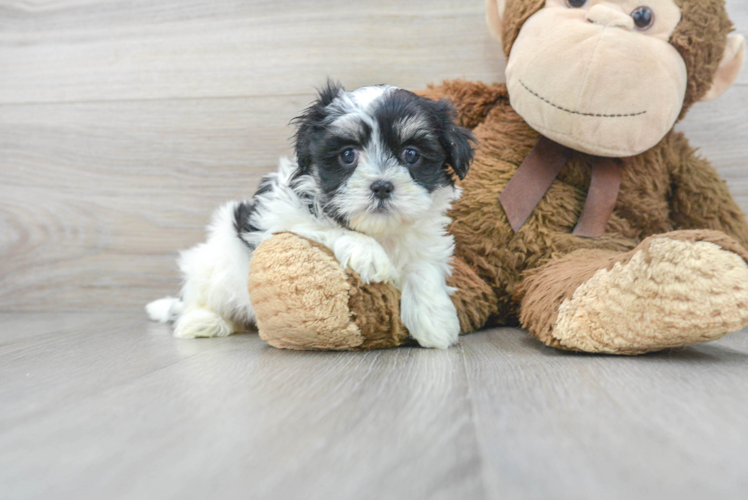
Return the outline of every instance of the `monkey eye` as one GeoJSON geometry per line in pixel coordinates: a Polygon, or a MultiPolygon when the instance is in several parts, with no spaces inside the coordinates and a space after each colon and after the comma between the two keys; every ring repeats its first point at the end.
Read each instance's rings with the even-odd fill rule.
{"type": "Polygon", "coordinates": [[[637,28],[638,29],[643,31],[649,29],[654,23],[655,15],[651,8],[646,6],[640,6],[635,9],[631,14],[631,18],[632,17],[637,28]]]}
{"type": "Polygon", "coordinates": [[[585,6],[587,2],[587,0],[566,0],[566,2],[569,7],[576,8],[580,8],[585,6]]]}

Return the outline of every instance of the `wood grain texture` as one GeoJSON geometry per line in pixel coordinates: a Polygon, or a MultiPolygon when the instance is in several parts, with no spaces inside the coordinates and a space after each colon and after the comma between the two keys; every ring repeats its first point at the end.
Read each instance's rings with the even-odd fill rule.
{"type": "Polygon", "coordinates": [[[20,339],[0,345],[0,376],[4,381],[0,394],[0,427],[13,427],[35,416],[52,414],[51,409],[65,406],[107,387],[136,379],[142,375],[188,358],[205,349],[214,348],[226,339],[219,339],[210,343],[153,342],[149,337],[156,334],[164,339],[164,329],[155,324],[144,327],[143,318],[127,314],[99,314],[92,315],[97,321],[80,317],[78,325],[67,325],[50,328],[56,318],[37,317],[29,322],[43,331],[32,338],[20,339]],[[64,378],[64,385],[60,385],[60,376],[64,378]]]}
{"type": "Polygon", "coordinates": [[[0,302],[5,310],[63,310],[87,308],[136,307],[168,290],[176,292],[179,285],[175,263],[177,252],[201,240],[213,209],[228,200],[251,196],[261,176],[274,168],[280,154],[288,152],[289,120],[311,100],[311,95],[300,97],[91,103],[4,106],[0,113],[0,160],[4,181],[0,188],[0,256],[0,302]]]}
{"type": "Polygon", "coordinates": [[[485,475],[488,498],[578,499],[583,498],[628,499],[742,498],[748,495],[748,418],[745,408],[748,385],[744,375],[748,367],[748,339],[745,331],[712,344],[638,357],[579,355],[543,348],[521,331],[481,332],[462,341],[472,393],[479,431],[478,443],[483,443],[484,470],[496,471],[494,475],[485,475]]]}
{"type": "Polygon", "coordinates": [[[74,332],[104,324],[112,318],[112,314],[89,311],[84,314],[76,313],[39,312],[32,314],[0,313],[0,348],[26,340],[32,337],[52,334],[56,336],[62,333],[74,332]]]}
{"type": "MultiPolygon", "coordinates": [[[[313,98],[313,90],[330,74],[352,87],[385,81],[414,89],[436,80],[458,77],[501,81],[505,64],[499,46],[489,35],[483,19],[483,1],[346,2],[339,0],[284,2],[275,0],[161,1],[44,0],[36,2],[0,0],[0,279],[0,311],[136,310],[149,300],[178,291],[177,252],[201,241],[212,210],[227,200],[250,196],[262,174],[274,169],[279,156],[289,153],[290,122],[313,98]]],[[[744,210],[748,211],[748,72],[744,72],[737,87],[715,102],[698,104],[679,127],[723,175],[744,210]]],[[[739,32],[748,33],[748,3],[733,1],[727,3],[739,32]]]]}
{"type": "Polygon", "coordinates": [[[0,102],[50,102],[274,95],[306,93],[329,76],[341,79],[347,86],[356,87],[386,82],[407,88],[420,88],[430,81],[459,77],[494,80],[504,72],[500,49],[485,29],[483,1],[423,0],[369,2],[336,0],[283,2],[270,0],[234,1],[108,2],[97,0],[85,2],[50,2],[42,9],[30,7],[27,2],[5,2],[6,21],[1,24],[0,53],[4,76],[0,91],[0,102]]]}
{"type": "Polygon", "coordinates": [[[108,324],[16,345],[14,352],[0,351],[0,496],[4,498],[317,498],[363,499],[482,498],[479,462],[461,350],[437,351],[410,349],[363,353],[302,353],[274,350],[252,334],[202,341],[180,341],[169,336],[170,328],[114,315],[108,324]]]}
{"type": "Polygon", "coordinates": [[[632,358],[570,354],[546,348],[518,329],[496,329],[463,337],[460,346],[444,351],[407,348],[361,353],[308,353],[274,350],[252,333],[222,339],[180,340],[170,337],[170,327],[139,320],[126,313],[101,314],[93,324],[89,314],[67,315],[67,325],[55,328],[60,315],[0,314],[0,499],[74,498],[79,499],[193,498],[336,499],[503,499],[510,498],[687,500],[709,498],[744,499],[748,494],[748,330],[703,346],[632,358]],[[7,342],[16,326],[25,324],[40,333],[7,342]]]}

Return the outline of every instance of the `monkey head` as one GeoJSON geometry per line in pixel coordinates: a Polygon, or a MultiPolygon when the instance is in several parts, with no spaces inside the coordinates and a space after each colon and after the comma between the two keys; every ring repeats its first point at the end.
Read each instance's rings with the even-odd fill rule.
{"type": "Polygon", "coordinates": [[[582,152],[606,157],[624,157],[639,154],[655,146],[671,129],[693,103],[718,97],[736,81],[742,67],[746,49],[743,36],[729,34],[732,28],[722,0],[487,0],[487,19],[492,30],[502,41],[507,58],[506,80],[512,106],[531,127],[552,140],[582,152]]]}

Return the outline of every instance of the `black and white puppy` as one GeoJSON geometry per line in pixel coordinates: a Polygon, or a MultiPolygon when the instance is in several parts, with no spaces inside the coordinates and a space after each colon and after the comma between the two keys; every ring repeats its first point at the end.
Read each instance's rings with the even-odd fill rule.
{"type": "Polygon", "coordinates": [[[175,336],[187,338],[229,335],[255,322],[246,283],[253,249],[273,233],[289,231],[329,247],[343,267],[356,271],[364,282],[390,282],[402,292],[401,316],[412,337],[425,347],[444,348],[457,343],[460,326],[447,284],[455,242],[445,229],[450,220],[445,214],[460,192],[453,182],[453,174],[464,179],[473,158],[472,134],[453,122],[453,108],[446,100],[435,102],[391,86],[371,86],[348,92],[338,85],[330,84],[320,92],[318,100],[296,119],[296,160],[281,159],[278,171],[265,177],[251,200],[226,204],[215,213],[207,241],[181,254],[180,267],[185,279],[180,299],[165,298],[149,304],[146,309],[153,320],[176,321],[175,336]]]}

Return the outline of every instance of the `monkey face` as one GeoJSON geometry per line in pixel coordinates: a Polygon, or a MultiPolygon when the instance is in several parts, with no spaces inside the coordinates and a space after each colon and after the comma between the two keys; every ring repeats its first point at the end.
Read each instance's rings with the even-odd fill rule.
{"type": "Polygon", "coordinates": [[[686,65],[680,54],[668,41],[681,19],[681,11],[673,0],[547,0],[545,6],[525,22],[511,50],[506,71],[511,104],[530,126],[551,139],[580,151],[600,156],[617,157],[633,156],[652,148],[672,129],[683,107],[688,78],[686,65]]]}

